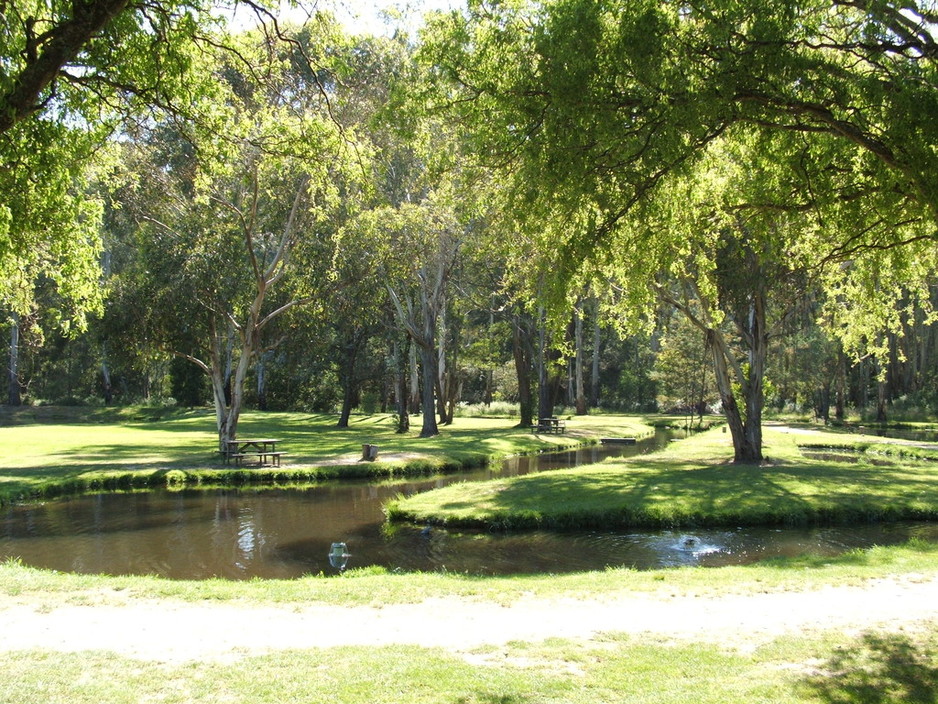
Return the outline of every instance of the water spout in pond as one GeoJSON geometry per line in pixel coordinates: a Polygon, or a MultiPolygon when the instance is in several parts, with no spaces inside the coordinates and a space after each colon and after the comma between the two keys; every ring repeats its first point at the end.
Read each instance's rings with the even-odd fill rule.
{"type": "Polygon", "coordinates": [[[683,535],[675,546],[678,550],[694,552],[700,546],[700,540],[698,537],[691,535],[683,535]]]}

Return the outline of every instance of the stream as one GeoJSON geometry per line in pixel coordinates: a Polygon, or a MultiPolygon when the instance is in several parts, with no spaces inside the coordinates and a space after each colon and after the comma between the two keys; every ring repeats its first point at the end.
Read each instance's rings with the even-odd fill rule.
{"type": "Polygon", "coordinates": [[[598,462],[607,457],[651,452],[667,444],[673,435],[661,430],[653,437],[632,445],[608,445],[512,459],[497,467],[425,479],[374,483],[341,481],[327,482],[304,489],[253,488],[92,494],[11,506],[0,510],[0,559],[15,558],[30,566],[77,573],[150,574],[173,579],[206,579],[294,578],[309,574],[336,574],[328,556],[333,542],[347,545],[347,569],[379,566],[391,571],[442,571],[480,575],[543,574],[625,567],[640,569],[683,566],[717,566],[749,563],[775,556],[836,555],[854,548],[904,543],[913,537],[938,542],[938,523],[905,523],[803,528],[739,528],[684,531],[644,530],[496,533],[386,524],[382,504],[398,495],[430,490],[455,481],[477,481],[598,462]]]}

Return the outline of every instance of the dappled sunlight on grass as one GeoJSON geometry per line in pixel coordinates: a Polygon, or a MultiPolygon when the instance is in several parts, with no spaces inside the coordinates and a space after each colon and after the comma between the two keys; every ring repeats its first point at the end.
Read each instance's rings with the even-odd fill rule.
{"type": "MultiPolygon", "coordinates": [[[[419,438],[419,417],[412,417],[413,431],[403,434],[396,433],[396,418],[392,414],[352,415],[348,428],[336,428],[337,416],[311,413],[243,413],[237,436],[278,438],[286,455],[281,468],[249,469],[226,467],[218,453],[214,414],[203,410],[163,415],[144,409],[131,418],[89,410],[89,416],[99,420],[82,423],[76,409],[65,409],[62,422],[47,423],[30,421],[30,414],[18,414],[19,424],[0,427],[0,445],[8,450],[0,458],[0,501],[56,486],[69,491],[95,487],[159,484],[167,469],[184,471],[186,481],[308,481],[317,479],[316,468],[328,468],[322,475],[386,476],[409,467],[424,472],[482,465],[493,459],[579,445],[610,432],[635,434],[652,432],[639,418],[610,416],[583,417],[569,423],[572,431],[566,435],[540,436],[518,426],[515,418],[458,418],[433,438],[419,438]],[[360,463],[363,443],[379,446],[378,462],[360,463]],[[103,422],[104,418],[121,418],[121,422],[103,422]]],[[[43,409],[42,419],[59,418],[49,409],[43,409]]]]}
{"type": "Polygon", "coordinates": [[[823,702],[834,704],[932,704],[938,700],[938,642],[934,635],[927,636],[892,633],[866,633],[857,639],[841,644],[834,653],[817,668],[817,673],[805,678],[803,684],[823,702]]]}
{"type": "Polygon", "coordinates": [[[805,458],[795,438],[780,432],[767,431],[766,462],[759,465],[735,464],[727,460],[733,451],[727,434],[718,429],[676,442],[657,454],[606,461],[599,465],[520,477],[493,483],[494,491],[484,491],[477,487],[449,487],[403,500],[391,507],[391,516],[410,520],[520,528],[545,527],[645,526],[656,527],[774,524],[795,525],[908,518],[938,519],[938,477],[930,466],[910,461],[867,463],[805,458]]]}

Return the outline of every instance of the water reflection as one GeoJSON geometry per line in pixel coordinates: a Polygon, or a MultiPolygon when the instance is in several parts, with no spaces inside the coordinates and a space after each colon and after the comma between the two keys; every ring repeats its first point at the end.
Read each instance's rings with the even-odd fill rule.
{"type": "Polygon", "coordinates": [[[443,570],[474,574],[560,573],[623,566],[641,569],[678,566],[715,566],[746,563],[772,556],[833,555],[857,547],[905,542],[912,537],[938,541],[937,524],[893,524],[843,528],[604,532],[498,534],[385,524],[381,505],[400,493],[410,494],[457,481],[470,481],[599,461],[611,454],[647,452],[669,442],[666,433],[637,446],[608,446],[512,460],[502,466],[459,475],[393,484],[330,483],[303,490],[195,491],[92,495],[6,508],[0,516],[0,557],[17,557],[32,566],[85,573],[152,574],[181,579],[224,578],[292,578],[307,574],[337,574],[329,559],[333,543],[345,543],[349,555],[347,568],[378,565],[391,570],[443,570]]]}

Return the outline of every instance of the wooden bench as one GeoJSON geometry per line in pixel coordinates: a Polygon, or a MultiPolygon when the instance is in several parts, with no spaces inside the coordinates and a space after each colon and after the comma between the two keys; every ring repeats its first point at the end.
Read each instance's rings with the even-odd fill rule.
{"type": "Polygon", "coordinates": [[[266,451],[264,452],[248,452],[232,453],[227,456],[228,461],[234,460],[236,466],[241,466],[242,462],[246,458],[256,459],[258,465],[263,466],[267,464],[278,467],[281,466],[281,457],[288,453],[281,451],[266,451]]]}
{"type": "Polygon", "coordinates": [[[537,424],[532,426],[532,433],[552,433],[556,434],[565,433],[565,422],[556,418],[539,418],[537,424]]]}
{"type": "Polygon", "coordinates": [[[265,438],[248,438],[244,439],[232,439],[227,442],[226,449],[222,454],[226,464],[230,464],[233,459],[237,466],[241,466],[243,461],[247,458],[252,458],[256,460],[258,466],[271,465],[278,467],[281,465],[281,457],[287,453],[276,450],[276,445],[281,440],[265,438]]]}

